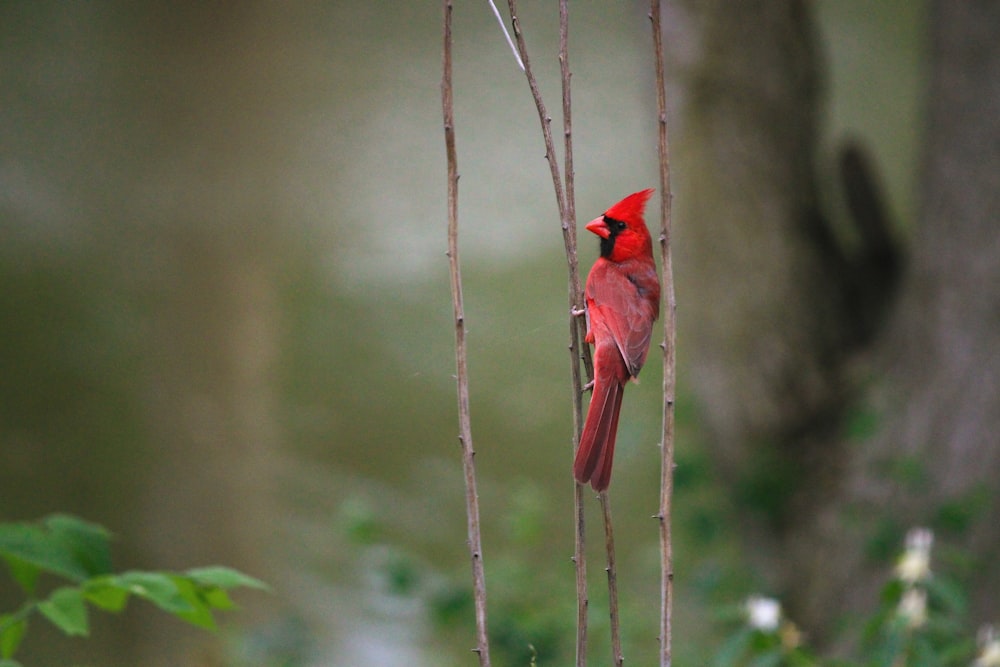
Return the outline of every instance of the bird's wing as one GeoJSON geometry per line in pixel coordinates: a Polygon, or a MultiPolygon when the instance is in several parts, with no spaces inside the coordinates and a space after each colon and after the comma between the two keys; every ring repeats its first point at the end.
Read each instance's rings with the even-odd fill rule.
{"type": "Polygon", "coordinates": [[[587,282],[586,294],[592,332],[597,343],[602,335],[610,335],[624,358],[630,375],[635,378],[645,361],[652,334],[652,326],[657,314],[658,300],[650,300],[640,286],[615,264],[608,262],[601,262],[595,265],[587,282]]]}

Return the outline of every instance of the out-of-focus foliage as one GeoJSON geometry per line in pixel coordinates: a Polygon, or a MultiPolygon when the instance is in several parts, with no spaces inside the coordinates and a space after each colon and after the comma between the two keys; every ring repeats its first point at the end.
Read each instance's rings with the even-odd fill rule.
{"type": "Polygon", "coordinates": [[[267,589],[262,582],[231,568],[218,566],[191,569],[180,573],[161,571],[129,571],[117,574],[112,571],[109,533],[103,527],[66,515],[52,515],[36,523],[0,523],[0,555],[27,600],[17,609],[0,615],[0,666],[9,667],[20,664],[13,660],[29,628],[29,621],[38,614],[68,636],[87,636],[90,631],[89,606],[111,613],[123,612],[130,597],[147,600],[165,612],[194,625],[209,630],[216,629],[214,612],[236,608],[227,591],[240,587],[267,589]],[[66,583],[53,588],[42,576],[50,575],[66,583]]]}
{"type": "Polygon", "coordinates": [[[751,597],[743,605],[727,608],[721,617],[733,630],[718,649],[712,663],[713,667],[818,667],[823,664],[832,667],[958,667],[969,665],[980,667],[995,664],[998,657],[995,631],[988,625],[980,631],[978,645],[968,624],[965,590],[945,571],[932,570],[930,557],[934,534],[926,529],[914,529],[908,534],[906,548],[898,560],[892,576],[882,590],[877,611],[865,624],[853,658],[820,659],[810,648],[808,638],[791,619],[784,617],[780,603],[773,598],[751,597]]]}

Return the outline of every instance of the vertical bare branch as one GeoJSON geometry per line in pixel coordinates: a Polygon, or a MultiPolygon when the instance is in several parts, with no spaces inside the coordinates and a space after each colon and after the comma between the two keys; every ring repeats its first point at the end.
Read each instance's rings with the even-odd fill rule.
{"type": "MultiPolygon", "coordinates": [[[[570,74],[568,58],[568,4],[566,0],[560,0],[560,38],[559,57],[562,87],[563,122],[565,148],[564,167],[566,187],[564,192],[551,133],[551,118],[547,112],[532,70],[524,37],[519,22],[516,0],[508,0],[514,34],[522,65],[540,120],[547,159],[557,201],[568,267],[570,313],[581,311],[584,303],[579,274],[577,252],[572,141],[570,74]]],[[[588,611],[589,601],[587,591],[585,547],[585,523],[582,485],[574,484],[574,508],[575,524],[574,557],[577,597],[576,666],[586,667],[588,611]]],[[[570,314],[570,346],[574,425],[573,444],[574,456],[578,446],[583,423],[582,408],[583,384],[579,361],[583,361],[588,382],[593,375],[590,348],[583,344],[586,326],[581,317],[570,314]]]]}
{"type": "Polygon", "coordinates": [[[602,509],[605,531],[605,539],[607,555],[607,566],[606,570],[609,590],[609,608],[611,639],[613,662],[614,667],[621,667],[624,662],[621,641],[619,607],[618,601],[617,578],[613,529],[609,496],[607,490],[600,492],[599,497],[602,509]]]}
{"type": "Polygon", "coordinates": [[[447,163],[448,252],[455,326],[455,338],[459,424],[466,492],[468,540],[472,566],[477,634],[477,647],[473,650],[478,654],[480,667],[489,667],[490,662],[487,631],[485,574],[483,568],[478,505],[470,413],[462,288],[458,247],[458,184],[457,157],[455,143],[452,78],[452,0],[444,0],[443,74],[441,87],[447,163]]]}
{"type": "MultiPolygon", "coordinates": [[[[564,139],[564,163],[565,191],[564,232],[572,243],[567,243],[567,247],[576,245],[575,206],[574,188],[575,176],[573,165],[571,97],[571,74],[569,66],[568,37],[568,0],[560,0],[559,9],[560,36],[559,43],[559,58],[562,89],[562,104],[564,139]]],[[[570,275],[578,280],[572,287],[579,289],[577,258],[575,254],[568,258],[570,275]]],[[[574,293],[574,297],[580,296],[574,293]]]]}
{"type": "MultiPolygon", "coordinates": [[[[575,483],[574,490],[574,513],[575,521],[574,556],[577,609],[576,642],[576,667],[586,667],[588,628],[588,615],[589,599],[587,590],[585,544],[585,515],[583,501],[584,486],[575,483]]],[[[574,438],[574,451],[579,445],[580,422],[576,421],[577,426],[574,438]]],[[[574,331],[575,336],[575,324],[571,322],[571,327],[574,331]]],[[[579,366],[574,358],[574,366],[579,366]]]]}
{"type": "MultiPolygon", "coordinates": [[[[583,292],[581,286],[577,249],[575,202],[575,172],[573,163],[571,88],[571,74],[569,66],[568,39],[568,0],[560,0],[560,29],[559,56],[562,90],[562,102],[564,137],[565,206],[562,215],[562,226],[566,251],[570,284],[571,307],[580,308],[584,302],[583,292]]],[[[584,346],[580,354],[588,380],[593,378],[593,371],[590,347],[584,346]]],[[[586,321],[580,318],[573,318],[570,322],[575,322],[576,332],[574,339],[583,340],[586,333],[586,321]]],[[[579,392],[581,385],[573,385],[579,392]]],[[[574,362],[574,368],[578,369],[578,364],[574,362]]]]}
{"type": "Polygon", "coordinates": [[[661,555],[661,590],[660,667],[670,667],[672,659],[672,635],[673,559],[672,554],[671,509],[673,486],[674,454],[675,349],[676,335],[675,310],[676,306],[671,257],[671,207],[672,195],[670,183],[669,154],[664,64],[660,0],[651,0],[651,17],[653,34],[658,117],[658,143],[661,207],[661,230],[660,239],[664,306],[663,373],[663,422],[661,464],[661,492],[658,516],[660,531],[661,555]]]}
{"type": "Polygon", "coordinates": [[[532,70],[524,37],[522,33],[518,16],[516,0],[508,0],[508,5],[511,15],[511,20],[517,46],[530,90],[540,118],[544,144],[546,152],[545,156],[550,168],[550,173],[555,191],[560,219],[563,224],[564,241],[567,233],[568,222],[566,214],[565,196],[551,132],[551,118],[546,111],[537,82],[532,70]]]}
{"type": "MultiPolygon", "coordinates": [[[[568,41],[568,0],[560,0],[559,7],[560,29],[559,56],[562,91],[562,101],[564,140],[565,205],[562,222],[568,269],[568,290],[571,311],[578,310],[584,302],[581,286],[577,251],[572,131],[571,95],[568,41]]],[[[575,519],[574,546],[575,580],[577,593],[576,660],[579,667],[586,666],[588,627],[588,605],[585,546],[585,514],[583,500],[584,486],[574,483],[574,515],[575,519]]],[[[583,361],[587,378],[593,377],[592,362],[589,347],[580,348],[586,332],[585,320],[570,314],[571,378],[574,401],[574,455],[578,447],[582,425],[582,385],[579,360],[583,361]]]]}

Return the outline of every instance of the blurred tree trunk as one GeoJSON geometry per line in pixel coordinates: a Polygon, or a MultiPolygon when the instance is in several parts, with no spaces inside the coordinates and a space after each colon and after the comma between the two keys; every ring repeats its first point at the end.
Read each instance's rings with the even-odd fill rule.
{"type": "Polygon", "coordinates": [[[997,598],[1000,593],[1000,499],[996,477],[1000,470],[1000,329],[1000,38],[1000,4],[992,0],[939,1],[932,3],[929,88],[919,216],[912,239],[910,264],[902,285],[900,303],[878,348],[877,371],[887,379],[877,397],[884,411],[884,428],[865,448],[861,466],[852,469],[846,498],[868,500],[893,511],[897,521],[928,523],[970,551],[976,584],[973,588],[974,609],[981,620],[995,620],[997,598]],[[898,473],[873,479],[871,474],[879,469],[898,473]]]}
{"type": "MultiPolygon", "coordinates": [[[[680,14],[697,43],[692,53],[680,54],[681,132],[679,136],[678,252],[681,337],[720,471],[735,493],[749,552],[812,636],[822,642],[840,613],[876,604],[878,583],[910,524],[928,524],[984,564],[1000,556],[1000,503],[992,479],[1000,465],[1000,355],[1000,205],[1000,40],[995,39],[1000,6],[993,1],[935,3],[920,218],[913,223],[905,269],[863,149],[845,146],[839,157],[839,176],[850,219],[836,226],[820,203],[817,158],[822,63],[808,4],[802,0],[775,2],[680,2],[680,14]],[[875,428],[858,429],[871,413],[877,415],[875,428]]],[[[1000,591],[1000,574],[993,566],[974,589],[980,605],[1000,591]]]]}

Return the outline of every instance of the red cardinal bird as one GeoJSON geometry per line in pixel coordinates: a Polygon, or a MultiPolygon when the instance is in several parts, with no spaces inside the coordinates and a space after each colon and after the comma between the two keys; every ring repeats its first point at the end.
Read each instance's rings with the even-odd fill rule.
{"type": "Polygon", "coordinates": [[[582,484],[589,482],[598,493],[608,488],[624,386],[628,380],[637,376],[647,356],[653,325],[659,314],[660,285],[653,256],[651,238],[643,218],[645,204],[654,190],[647,189],[628,196],[610,208],[600,217],[587,224],[586,229],[600,236],[600,254],[588,276],[585,293],[588,324],[586,342],[595,345],[593,392],[574,465],[575,479],[582,484]]]}

